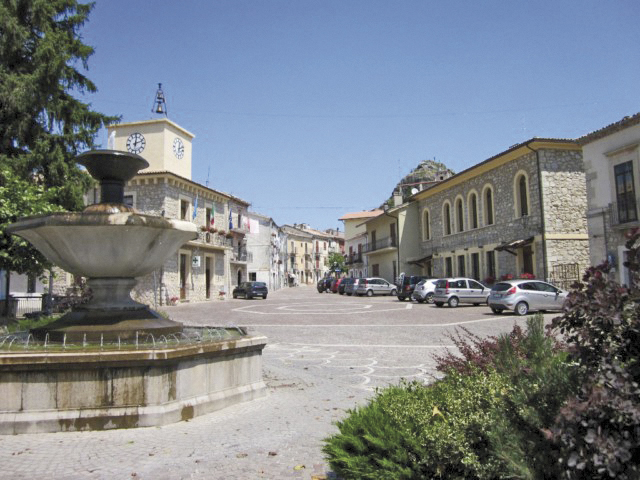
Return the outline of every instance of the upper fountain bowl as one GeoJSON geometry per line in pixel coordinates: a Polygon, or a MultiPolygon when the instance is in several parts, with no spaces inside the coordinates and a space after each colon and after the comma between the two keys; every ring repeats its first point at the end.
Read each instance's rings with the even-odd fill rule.
{"type": "Polygon", "coordinates": [[[125,182],[134,177],[138,171],[149,167],[149,163],[145,159],[138,155],[126,152],[113,150],[93,150],[76,156],[76,162],[86,167],[91,176],[100,182],[106,180],[125,182]]]}

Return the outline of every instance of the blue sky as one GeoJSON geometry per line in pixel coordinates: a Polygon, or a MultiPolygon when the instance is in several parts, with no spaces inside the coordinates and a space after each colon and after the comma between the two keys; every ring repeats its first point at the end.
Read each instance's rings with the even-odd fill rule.
{"type": "MultiPolygon", "coordinates": [[[[424,159],[436,159],[458,172],[532,137],[575,138],[640,111],[640,3],[636,0],[525,1],[511,0],[384,1],[372,0],[183,0],[99,0],[82,32],[83,40],[97,50],[89,62],[88,76],[97,84],[99,92],[87,98],[96,110],[120,116],[126,122],[155,118],[151,111],[157,84],[161,81],[167,99],[169,118],[196,135],[193,145],[193,180],[205,184],[209,170],[209,186],[249,201],[254,211],[273,217],[277,224],[308,223],[316,229],[342,227],[339,217],[344,213],[378,207],[390,194],[397,181],[424,159]]],[[[104,131],[98,141],[107,146],[104,131]]]]}

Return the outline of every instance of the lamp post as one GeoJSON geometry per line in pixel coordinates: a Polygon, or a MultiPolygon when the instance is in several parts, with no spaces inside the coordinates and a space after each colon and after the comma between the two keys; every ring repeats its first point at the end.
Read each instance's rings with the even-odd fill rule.
{"type": "MultiPolygon", "coordinates": [[[[386,202],[383,207],[383,213],[387,216],[396,219],[395,226],[395,235],[397,254],[397,278],[400,278],[400,250],[399,227],[399,217],[392,215],[388,213],[389,209],[389,206],[386,202]]],[[[394,283],[396,280],[394,277],[394,283]]]]}

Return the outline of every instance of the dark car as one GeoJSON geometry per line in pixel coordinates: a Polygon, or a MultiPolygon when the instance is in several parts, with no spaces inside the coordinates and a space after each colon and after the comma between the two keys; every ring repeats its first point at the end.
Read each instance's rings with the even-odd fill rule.
{"type": "Polygon", "coordinates": [[[348,277],[343,279],[339,285],[338,289],[338,293],[342,295],[346,293],[347,293],[347,288],[348,286],[353,284],[355,279],[350,277],[348,277]]]}
{"type": "Polygon", "coordinates": [[[408,275],[402,279],[402,285],[399,281],[397,284],[397,296],[398,300],[403,301],[406,299],[411,299],[413,293],[416,286],[420,281],[430,278],[426,276],[408,275]]]}
{"type": "Polygon", "coordinates": [[[244,282],[234,288],[232,292],[232,295],[234,299],[240,296],[244,297],[246,299],[250,299],[254,297],[261,297],[266,300],[268,293],[267,285],[263,282],[249,281],[251,282],[244,282]]]}
{"type": "Polygon", "coordinates": [[[319,280],[317,284],[317,289],[319,293],[324,293],[325,289],[326,289],[325,284],[325,279],[323,278],[319,280]]]}

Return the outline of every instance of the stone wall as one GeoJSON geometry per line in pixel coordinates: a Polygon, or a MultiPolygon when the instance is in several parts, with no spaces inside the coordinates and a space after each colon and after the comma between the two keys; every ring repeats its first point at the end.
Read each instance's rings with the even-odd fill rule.
{"type": "Polygon", "coordinates": [[[579,263],[581,272],[589,263],[589,256],[586,220],[586,192],[581,153],[575,150],[542,148],[539,152],[541,175],[538,174],[538,160],[534,151],[529,151],[495,168],[488,168],[487,164],[478,165],[477,174],[467,180],[419,201],[420,232],[422,232],[423,212],[425,208],[429,210],[431,239],[421,241],[422,256],[433,255],[433,276],[445,276],[446,258],[451,258],[454,275],[459,275],[458,257],[464,257],[464,276],[472,276],[473,254],[478,254],[480,281],[489,276],[487,252],[494,252],[496,278],[506,275],[518,276],[523,272],[524,260],[522,244],[513,248],[502,249],[505,244],[526,240],[531,250],[534,273],[538,278],[548,277],[554,265],[561,263],[579,263]],[[516,180],[523,174],[527,181],[528,215],[522,217],[516,207],[518,203],[516,180]],[[485,190],[488,186],[493,190],[494,225],[487,224],[485,190]],[[477,195],[478,215],[478,228],[470,229],[470,195],[473,191],[477,195]],[[447,200],[451,206],[452,234],[444,236],[443,205],[447,200]],[[463,200],[464,232],[456,232],[456,201],[461,196],[463,200]],[[550,240],[547,234],[555,234],[550,240]]]}

